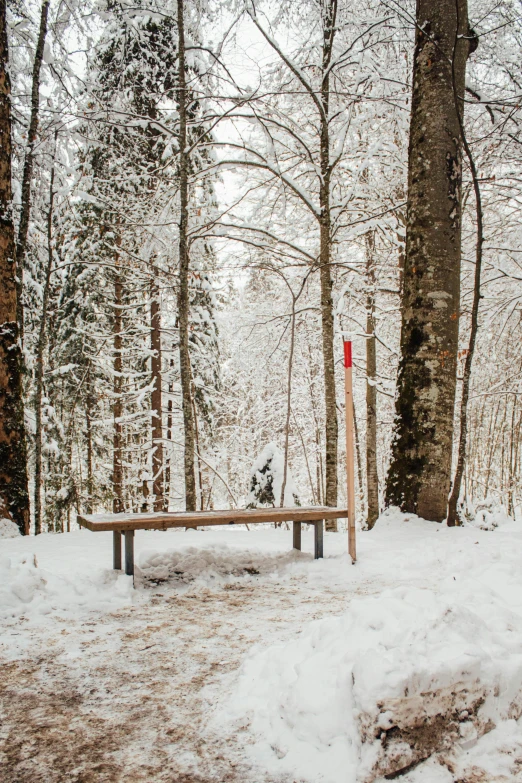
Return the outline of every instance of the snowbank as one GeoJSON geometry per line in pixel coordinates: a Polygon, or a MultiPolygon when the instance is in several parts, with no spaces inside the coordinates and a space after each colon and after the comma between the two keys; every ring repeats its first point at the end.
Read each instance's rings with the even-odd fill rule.
{"type": "MultiPolygon", "coordinates": [[[[63,535],[49,534],[27,537],[18,536],[5,544],[0,556],[0,618],[38,618],[47,614],[77,615],[79,611],[112,611],[125,604],[149,601],[149,587],[160,582],[168,582],[173,590],[194,582],[211,587],[225,584],[236,579],[281,574],[288,567],[308,564],[312,559],[312,555],[291,550],[291,533],[285,530],[271,531],[264,549],[255,549],[255,542],[264,540],[264,536],[244,531],[230,531],[227,527],[226,531],[161,533],[139,531],[136,537],[136,590],[132,578],[112,570],[112,538],[110,534],[81,531],[63,535]],[[229,543],[221,543],[224,535],[229,543]]],[[[313,546],[310,533],[309,547],[313,546]]]]}
{"type": "Polygon", "coordinates": [[[286,553],[269,553],[246,549],[238,551],[224,544],[216,544],[212,547],[204,546],[199,547],[192,546],[162,551],[144,551],[139,558],[139,571],[144,578],[151,582],[192,582],[197,580],[208,585],[214,585],[227,582],[232,577],[257,576],[280,572],[288,565],[301,561],[307,562],[311,559],[310,555],[291,550],[286,553]]]}
{"type": "MultiPolygon", "coordinates": [[[[292,642],[252,652],[244,664],[228,708],[234,730],[247,726],[247,741],[253,760],[270,773],[316,783],[368,783],[377,777],[397,773],[437,752],[455,745],[465,747],[502,721],[518,719],[522,712],[522,619],[520,611],[522,580],[513,563],[503,563],[502,576],[493,564],[488,574],[483,564],[460,575],[457,593],[456,577],[442,576],[435,587],[403,586],[383,591],[380,595],[354,599],[342,616],[312,623],[292,642]],[[490,579],[498,589],[491,591],[490,579]]],[[[390,515],[382,521],[383,528],[408,525],[422,530],[426,523],[412,516],[390,515]]],[[[452,537],[453,549],[460,539],[452,537]]],[[[449,531],[444,529],[441,544],[449,531]]],[[[476,546],[468,537],[467,546],[476,546]]]]}
{"type": "Polygon", "coordinates": [[[75,614],[81,606],[87,611],[103,608],[114,608],[133,601],[132,579],[108,570],[95,568],[90,575],[79,573],[72,567],[70,575],[60,575],[39,567],[37,556],[31,553],[14,553],[9,556],[0,555],[0,618],[6,619],[24,616],[36,618],[56,612],[64,614],[75,614]]]}
{"type": "MultiPolygon", "coordinates": [[[[51,644],[63,630],[66,617],[82,642],[88,613],[98,628],[106,627],[107,639],[118,638],[122,614],[137,618],[133,632],[139,640],[168,603],[175,615],[190,596],[190,621],[200,625],[200,657],[194,665],[206,667],[212,643],[217,661],[229,660],[229,647],[242,637],[247,651],[242,666],[214,675],[208,693],[198,695],[209,715],[208,736],[216,735],[247,773],[245,781],[266,779],[321,783],[366,783],[399,771],[437,751],[450,754],[451,774],[432,757],[403,778],[411,783],[449,783],[474,779],[466,773],[472,763],[485,770],[511,770],[522,755],[522,568],[522,525],[511,520],[489,532],[472,526],[452,529],[390,510],[372,531],[359,535],[359,562],[353,568],[346,552],[346,534],[325,533],[325,560],[313,561],[313,529],[303,531],[304,554],[291,552],[291,530],[256,527],[249,531],[234,526],[202,531],[136,532],[137,590],[132,589],[132,579],[112,571],[112,533],[79,532],[2,540],[0,558],[0,622],[12,631],[2,635],[2,652],[17,660],[23,647],[33,651],[34,639],[51,644]],[[206,605],[197,598],[211,594],[219,608],[217,616],[227,635],[208,641],[214,625],[205,626],[206,605]],[[119,607],[133,604],[133,612],[111,614],[119,607]],[[249,639],[259,640],[259,646],[248,649],[249,639]]],[[[139,654],[143,666],[158,665],[158,680],[167,685],[160,657],[157,664],[139,654]]],[[[183,638],[165,634],[160,646],[183,645],[183,638]]],[[[485,780],[503,779],[486,774],[485,780]]]]}
{"type": "Polygon", "coordinates": [[[21,535],[18,527],[12,520],[5,518],[0,518],[0,539],[5,538],[15,538],[21,535]]]}

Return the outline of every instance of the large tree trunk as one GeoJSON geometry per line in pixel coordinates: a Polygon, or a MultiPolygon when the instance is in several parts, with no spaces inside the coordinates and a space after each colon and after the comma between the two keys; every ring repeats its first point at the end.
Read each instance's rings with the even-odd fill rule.
{"type": "Polygon", "coordinates": [[[39,34],[33,66],[31,97],[31,111],[27,139],[27,143],[23,173],[21,195],[21,209],[16,248],[18,297],[17,304],[17,316],[21,335],[23,340],[24,323],[23,318],[23,279],[31,205],[31,186],[34,158],[34,149],[37,135],[40,97],[40,75],[46,36],[48,15],[50,0],[44,0],[41,9],[39,34]]]}
{"type": "MultiPolygon", "coordinates": [[[[334,323],[331,268],[331,223],[330,200],[331,167],[330,158],[329,117],[330,82],[328,73],[331,60],[335,31],[337,4],[336,0],[329,0],[325,12],[323,40],[323,57],[322,70],[324,74],[321,91],[321,102],[323,113],[321,118],[320,141],[321,182],[320,191],[320,274],[321,296],[322,340],[324,379],[325,409],[326,424],[325,429],[325,504],[329,506],[337,506],[338,472],[338,426],[336,398],[334,348],[334,323]]],[[[337,531],[337,520],[327,520],[326,530],[337,531]]]]}
{"type": "Polygon", "coordinates": [[[195,434],[191,386],[192,380],[189,345],[189,254],[187,234],[188,222],[188,185],[189,163],[187,151],[187,101],[184,22],[183,14],[184,10],[183,0],[177,0],[178,47],[179,59],[178,92],[180,167],[180,213],[179,236],[179,283],[178,306],[180,367],[184,432],[184,466],[186,511],[196,511],[195,452],[195,434]]]}
{"type": "Polygon", "coordinates": [[[387,478],[386,503],[435,521],[442,521],[446,516],[451,471],[460,295],[461,241],[461,172],[462,160],[458,108],[454,99],[453,77],[458,96],[463,95],[468,46],[467,0],[442,0],[436,4],[428,0],[418,0],[409,151],[409,171],[405,262],[402,301],[401,357],[399,365],[395,429],[390,469],[387,478]]]}
{"type": "Polygon", "coordinates": [[[42,533],[42,453],[43,439],[42,416],[42,405],[44,386],[44,360],[47,343],[47,317],[53,259],[52,236],[52,225],[54,198],[54,176],[55,170],[54,163],[51,172],[47,221],[47,259],[42,300],[42,308],[35,366],[35,466],[34,489],[34,513],[35,535],[42,533]]]}
{"type": "Polygon", "coordinates": [[[123,384],[122,329],[123,286],[120,274],[116,273],[114,284],[114,307],[113,330],[113,393],[114,397],[113,410],[113,471],[112,475],[113,493],[113,513],[119,513],[124,510],[123,497],[123,462],[122,425],[121,420],[123,412],[122,393],[123,384]]]}
{"type": "Polygon", "coordinates": [[[17,317],[17,293],[14,230],[12,210],[11,161],[11,89],[8,68],[8,51],[6,9],[6,0],[0,0],[0,231],[0,516],[12,519],[18,526],[22,534],[29,534],[29,500],[27,474],[27,462],[21,370],[22,360],[17,317]]]}
{"type": "Polygon", "coordinates": [[[376,355],[375,320],[375,297],[374,236],[373,232],[368,232],[365,238],[366,244],[367,278],[368,292],[367,301],[366,342],[366,457],[367,500],[367,528],[372,530],[379,515],[379,493],[377,459],[377,420],[376,355]]]}
{"type": "Polygon", "coordinates": [[[151,396],[152,418],[152,435],[153,455],[152,460],[153,482],[153,501],[154,511],[165,511],[164,486],[162,407],[162,362],[161,339],[161,313],[159,288],[153,272],[153,277],[151,285],[151,350],[152,354],[151,363],[151,369],[153,388],[151,396]]]}

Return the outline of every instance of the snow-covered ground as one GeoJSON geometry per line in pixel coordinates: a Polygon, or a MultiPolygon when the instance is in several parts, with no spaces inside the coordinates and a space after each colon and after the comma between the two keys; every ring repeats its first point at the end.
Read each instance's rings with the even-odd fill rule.
{"type": "Polygon", "coordinates": [[[522,559],[522,523],[507,522],[490,531],[469,526],[452,530],[411,516],[394,513],[382,516],[373,532],[358,534],[358,564],[352,566],[346,553],[346,534],[325,534],[325,560],[312,560],[313,530],[303,533],[303,554],[291,552],[291,530],[266,528],[136,533],[138,572],[134,590],[130,578],[111,571],[111,534],[87,532],[0,539],[0,781],[4,783],[64,781],[205,782],[366,783],[397,776],[406,783],[481,783],[522,780],[522,559]]]}

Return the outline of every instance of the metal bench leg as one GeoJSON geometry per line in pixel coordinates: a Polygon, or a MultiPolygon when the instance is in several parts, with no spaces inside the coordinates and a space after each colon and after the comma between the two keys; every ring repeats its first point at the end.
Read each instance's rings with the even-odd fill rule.
{"type": "Polygon", "coordinates": [[[293,548],[297,550],[301,550],[301,522],[297,522],[293,521],[293,548]]]}
{"type": "Polygon", "coordinates": [[[125,571],[126,575],[134,575],[134,530],[125,531],[125,571]]]}
{"type": "Polygon", "coordinates": [[[323,520],[314,522],[314,558],[316,559],[323,558],[323,520]]]}
{"type": "Polygon", "coordinates": [[[122,564],[122,552],[121,531],[113,531],[113,570],[121,570],[122,564]]]}

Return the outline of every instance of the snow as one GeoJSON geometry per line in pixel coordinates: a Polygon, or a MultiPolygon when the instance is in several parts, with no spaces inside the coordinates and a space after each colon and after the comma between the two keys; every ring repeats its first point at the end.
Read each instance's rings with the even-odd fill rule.
{"type": "MultiPolygon", "coordinates": [[[[80,532],[2,539],[0,558],[0,663],[15,667],[0,742],[0,755],[9,741],[9,727],[26,720],[31,760],[50,781],[87,773],[94,763],[117,764],[121,774],[136,780],[235,780],[247,783],[288,780],[304,783],[371,783],[403,769],[405,783],[518,780],[522,743],[522,576],[520,565],[522,527],[505,516],[497,527],[486,529],[469,525],[455,530],[393,511],[381,517],[373,531],[359,534],[357,564],[352,566],[346,552],[346,533],[325,534],[325,560],[312,560],[313,530],[303,530],[303,553],[291,551],[291,530],[257,527],[251,530],[220,528],[202,531],[138,531],[135,538],[137,569],[135,581],[111,570],[111,533],[80,532]],[[50,757],[39,728],[45,718],[65,737],[61,714],[89,739],[88,750],[65,745],[62,757],[50,757]],[[26,711],[27,678],[35,678],[33,711],[26,711]]],[[[13,779],[30,779],[24,761],[19,759],[6,773],[13,779]]]]}
{"type": "Polygon", "coordinates": [[[421,736],[418,749],[414,744],[417,724],[432,728],[428,746],[438,750],[437,721],[440,715],[446,718],[440,741],[453,734],[452,741],[475,739],[488,723],[508,719],[513,711],[519,716],[522,705],[522,674],[521,635],[512,636],[513,613],[499,609],[494,629],[490,605],[484,615],[463,607],[455,607],[451,598],[420,589],[400,587],[374,597],[353,600],[349,610],[340,617],[314,623],[293,642],[258,652],[246,660],[231,705],[241,724],[247,718],[254,736],[253,757],[275,773],[297,775],[304,780],[326,780],[337,783],[375,780],[376,772],[391,773],[423,758],[427,740],[421,736]],[[397,740],[385,732],[399,729],[397,740]]]}
{"type": "Polygon", "coordinates": [[[11,520],[7,518],[0,518],[0,539],[5,538],[15,538],[21,535],[18,526],[11,520]]]}
{"type": "Polygon", "coordinates": [[[216,585],[228,583],[230,576],[265,575],[284,570],[286,566],[306,556],[291,551],[284,555],[280,553],[263,553],[250,549],[235,551],[225,544],[216,544],[212,547],[187,547],[180,550],[167,550],[163,552],[146,551],[141,554],[139,562],[139,570],[142,578],[154,582],[168,581],[172,582],[189,583],[197,580],[201,583],[216,585]]]}
{"type": "MultiPolygon", "coordinates": [[[[246,499],[246,507],[262,505],[258,500],[270,481],[272,482],[271,493],[274,499],[274,504],[279,507],[284,476],[284,451],[274,442],[270,442],[265,447],[254,462],[251,471],[251,487],[254,483],[258,492],[252,488],[246,499]]],[[[284,496],[284,507],[291,507],[296,505],[296,499],[300,496],[288,465],[284,496]]]]}
{"type": "Polygon", "coordinates": [[[488,497],[475,505],[473,516],[469,521],[469,524],[483,530],[493,530],[501,525],[508,524],[512,521],[503,505],[499,503],[497,499],[488,497]]]}

